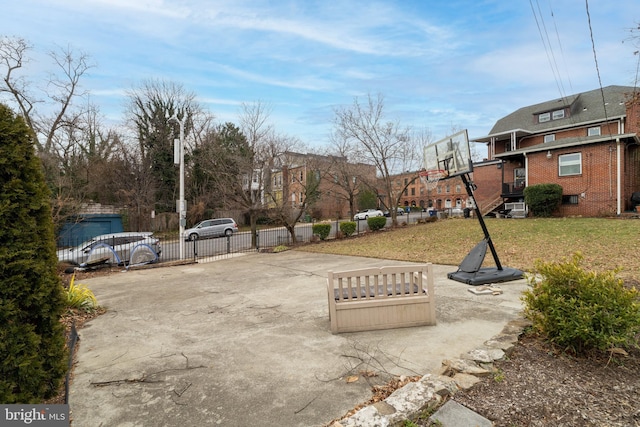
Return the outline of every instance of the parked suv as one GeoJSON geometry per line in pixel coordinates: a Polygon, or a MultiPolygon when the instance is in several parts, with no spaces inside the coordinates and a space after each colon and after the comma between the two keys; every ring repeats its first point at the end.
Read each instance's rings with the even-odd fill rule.
{"type": "MultiPolygon", "coordinates": [[[[77,246],[58,250],[57,254],[59,262],[68,262],[74,264],[80,265],[90,261],[94,261],[109,257],[108,263],[130,263],[131,252],[138,252],[138,250],[150,253],[149,248],[159,257],[161,253],[161,247],[158,239],[153,237],[153,233],[149,232],[124,232],[99,235],[88,240],[77,246]]],[[[145,258],[150,258],[146,254],[145,258]]]]}
{"type": "Polygon", "coordinates": [[[224,236],[231,236],[233,233],[238,231],[238,227],[235,221],[231,218],[221,218],[217,219],[211,219],[200,222],[194,227],[186,230],[183,236],[185,240],[190,241],[206,238],[224,236]]]}

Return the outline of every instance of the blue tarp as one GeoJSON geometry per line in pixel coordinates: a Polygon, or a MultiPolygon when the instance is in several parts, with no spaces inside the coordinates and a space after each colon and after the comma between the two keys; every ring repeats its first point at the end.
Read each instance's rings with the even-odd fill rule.
{"type": "Polygon", "coordinates": [[[64,224],[58,235],[57,241],[58,247],[64,247],[75,246],[98,235],[123,232],[123,228],[121,215],[117,214],[86,214],[78,216],[64,224]]]}

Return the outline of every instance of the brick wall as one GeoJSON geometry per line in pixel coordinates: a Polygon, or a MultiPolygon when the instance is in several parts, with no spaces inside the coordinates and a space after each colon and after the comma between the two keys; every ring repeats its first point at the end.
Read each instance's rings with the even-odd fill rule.
{"type": "Polygon", "coordinates": [[[474,196],[478,205],[481,209],[501,195],[503,169],[502,168],[502,164],[488,163],[482,164],[474,165],[473,180],[477,187],[474,192],[474,196]]]}
{"type": "Polygon", "coordinates": [[[554,151],[551,159],[547,159],[546,152],[533,153],[529,154],[529,186],[544,183],[556,183],[563,187],[563,195],[578,195],[578,205],[562,205],[559,211],[559,216],[588,216],[592,217],[616,214],[616,159],[615,144],[603,143],[605,144],[594,144],[554,151]],[[559,176],[558,165],[558,157],[563,154],[577,153],[582,152],[582,174],[569,176],[559,176]]]}

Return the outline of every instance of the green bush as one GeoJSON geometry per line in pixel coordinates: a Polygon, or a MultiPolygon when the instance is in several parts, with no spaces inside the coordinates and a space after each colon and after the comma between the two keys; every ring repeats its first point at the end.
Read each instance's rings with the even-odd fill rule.
{"type": "Polygon", "coordinates": [[[0,252],[0,370],[0,402],[5,404],[22,403],[37,403],[56,394],[66,371],[66,356],[64,330],[60,318],[65,309],[64,290],[56,271],[57,260],[48,188],[45,183],[40,159],[36,156],[31,132],[22,119],[0,103],[0,183],[3,190],[0,194],[0,239],[3,243],[0,252]]]}
{"type": "Polygon", "coordinates": [[[526,187],[524,191],[525,202],[528,206],[534,216],[541,217],[548,217],[552,216],[553,212],[557,210],[562,200],[562,187],[557,184],[539,184],[526,187]]]}
{"type": "Polygon", "coordinates": [[[348,237],[354,234],[356,229],[356,222],[352,221],[343,221],[345,222],[341,222],[339,228],[345,237],[348,237]]]}
{"type": "Polygon", "coordinates": [[[376,231],[384,228],[386,224],[387,219],[383,216],[379,217],[371,217],[367,219],[367,223],[370,230],[372,231],[376,231]]]}
{"type": "Polygon", "coordinates": [[[324,240],[329,236],[331,228],[331,224],[325,223],[319,223],[317,224],[313,224],[312,227],[312,233],[319,236],[320,240],[324,240]]]}
{"type": "Polygon", "coordinates": [[[549,263],[535,262],[535,272],[540,278],[530,277],[529,282],[530,287],[522,297],[525,307],[525,314],[532,322],[534,328],[552,342],[577,354],[582,354],[591,349],[605,350],[615,347],[627,347],[634,344],[636,335],[640,332],[640,308],[638,289],[625,287],[623,281],[615,277],[615,270],[602,273],[588,272],[580,267],[582,257],[578,252],[571,260],[549,263]]]}

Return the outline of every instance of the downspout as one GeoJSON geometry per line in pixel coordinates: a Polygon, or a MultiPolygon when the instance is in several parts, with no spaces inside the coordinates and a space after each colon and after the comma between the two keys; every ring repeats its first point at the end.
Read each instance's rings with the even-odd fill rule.
{"type": "Polygon", "coordinates": [[[616,205],[617,210],[616,214],[619,216],[622,212],[621,205],[622,202],[621,197],[621,163],[620,165],[621,159],[621,144],[619,136],[616,140],[616,153],[617,161],[616,170],[617,178],[616,191],[617,201],[616,205]]]}
{"type": "MultiPolygon", "coordinates": [[[[527,188],[529,184],[528,175],[529,170],[528,165],[528,157],[526,152],[523,153],[524,157],[525,179],[525,188],[527,188]]],[[[528,207],[525,200],[525,215],[529,216],[528,215],[528,207]]],[[[523,201],[524,199],[524,194],[523,195],[523,201]]],[[[523,192],[524,193],[524,189],[523,192]]]]}
{"type": "Polygon", "coordinates": [[[526,152],[523,153],[524,157],[524,161],[525,175],[525,189],[528,185],[528,157],[526,152]]]}
{"type": "MultiPolygon", "coordinates": [[[[622,194],[621,175],[622,171],[621,162],[622,154],[620,138],[617,136],[616,140],[617,168],[616,167],[617,180],[616,191],[617,195],[616,212],[617,216],[621,215],[622,209],[622,194]]],[[[618,122],[618,136],[624,132],[624,125],[621,119],[618,122]]]]}

